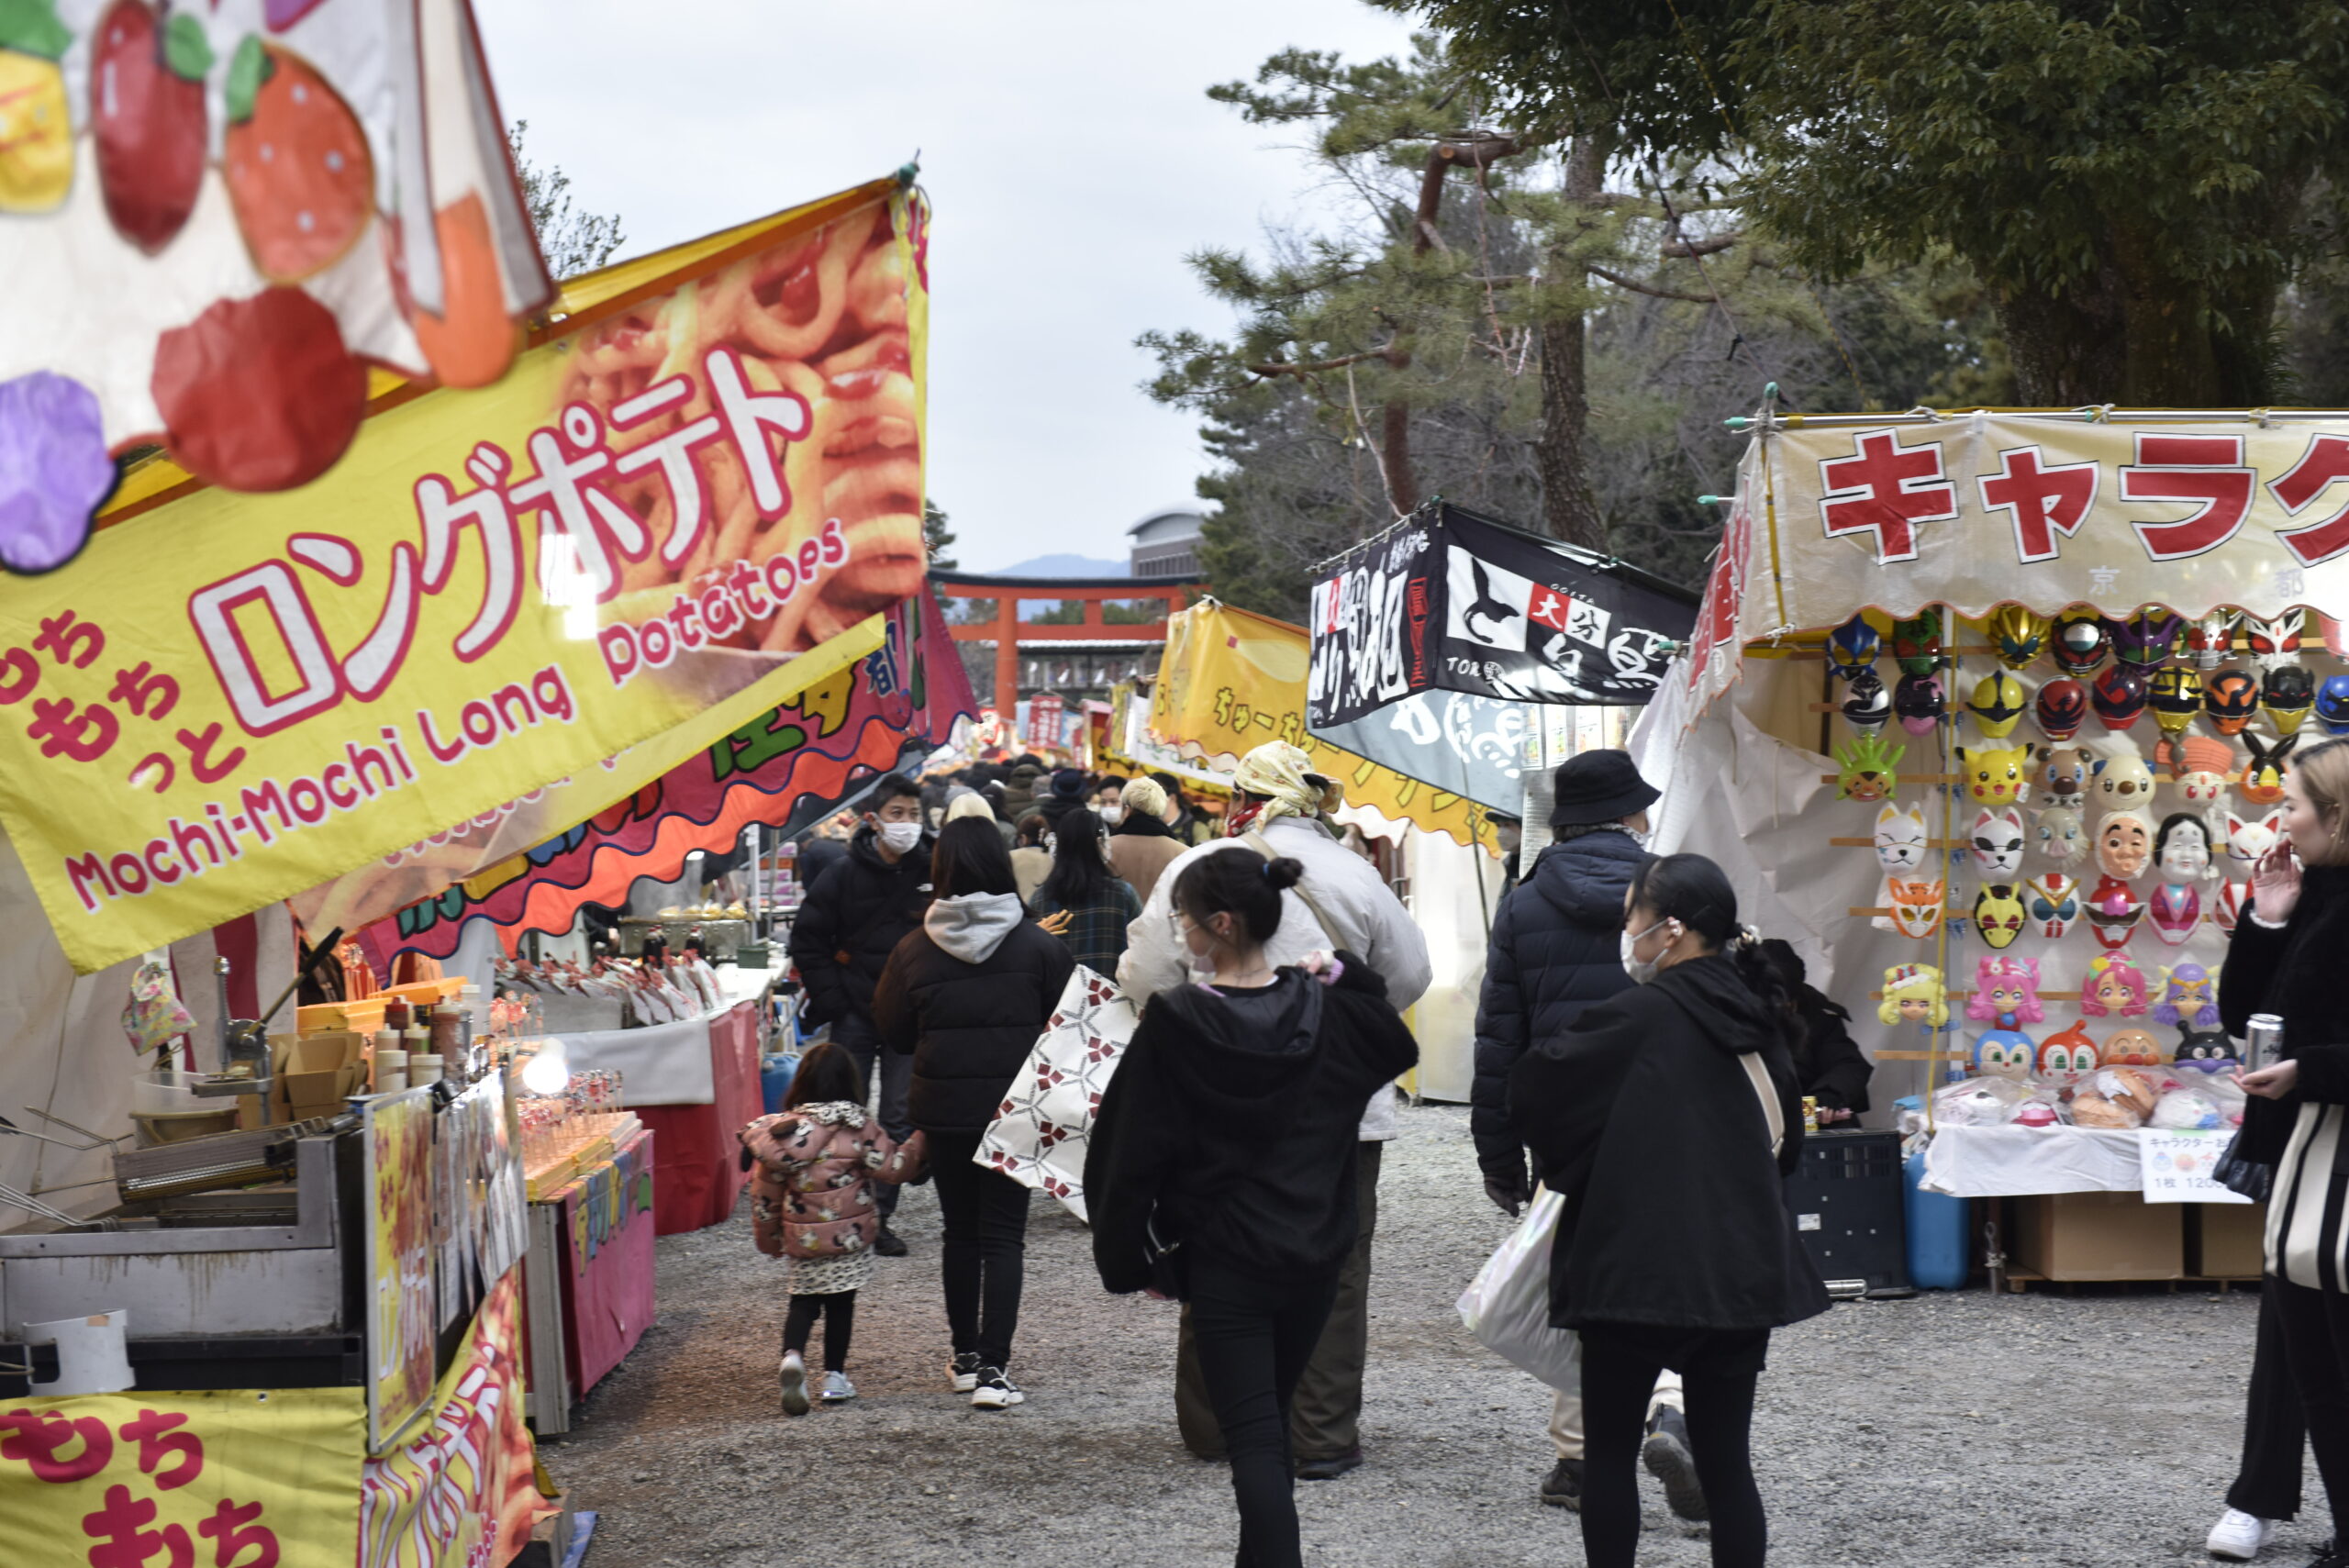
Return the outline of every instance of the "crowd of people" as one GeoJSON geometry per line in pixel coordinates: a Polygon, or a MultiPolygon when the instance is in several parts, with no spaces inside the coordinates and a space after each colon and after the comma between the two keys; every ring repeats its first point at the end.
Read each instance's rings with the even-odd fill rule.
{"type": "MultiPolygon", "coordinates": [[[[806,1054],[785,1111],[747,1129],[759,1246],[791,1260],[782,1381],[787,1411],[854,1396],[845,1368],[855,1290],[896,1247],[885,1220],[902,1183],[937,1184],[952,1385],[986,1409],[1024,1399],[1011,1375],[1029,1190],[972,1155],[1077,964],[1114,979],[1141,1012],[1093,1126],[1084,1173],[1102,1284],[1177,1301],[1174,1414],[1188,1450],[1230,1463],[1244,1565],[1301,1562],[1294,1481],[1335,1479],[1357,1465],[1381,1146],[1396,1133],[1395,1082],[1418,1058],[1401,1015],[1431,984],[1425,939],[1375,867],[1329,820],[1339,793],[1298,749],[1274,741],[1243,758],[1220,819],[1164,776],[1127,780],[1018,764],[926,784],[885,779],[846,846],[809,885],[790,948],[829,1041],[806,1054]],[[804,1362],[817,1318],[826,1322],[821,1381],[804,1362]]],[[[1729,878],[1700,855],[1650,853],[1648,812],[1659,795],[1620,751],[1573,757],[1555,773],[1550,840],[1499,905],[1477,1014],[1471,1132],[1486,1195],[1513,1218],[1544,1187],[1564,1199],[1550,1250],[1550,1324],[1579,1337],[1580,1385],[1555,1391],[1543,1502],[1576,1509],[1592,1568],[1634,1562],[1643,1463],[1677,1516],[1707,1522],[1720,1568],[1763,1563],[1768,1537],[1748,1435],[1771,1334],[1829,1306],[1784,1204],[1783,1180],[1800,1162],[1806,1097],[1829,1125],[1867,1111],[1869,1062],[1791,946],[1743,926],[1729,878]]],[[[2254,1101],[2233,1163],[2273,1189],[2269,1251],[2242,1471],[2210,1548],[2247,1561],[2298,1507],[2302,1430],[2333,1497],[2349,1480],[2349,1053],[2332,1049],[2318,954],[2349,921],[2349,741],[2330,740],[2298,756],[2285,780],[2284,837],[2259,867],[2221,985],[2231,1033],[2261,1010],[2286,1019],[2285,1058],[2243,1077],[2254,1101]]],[[[2328,1541],[2316,1568],[2349,1568],[2328,1541]]]]}

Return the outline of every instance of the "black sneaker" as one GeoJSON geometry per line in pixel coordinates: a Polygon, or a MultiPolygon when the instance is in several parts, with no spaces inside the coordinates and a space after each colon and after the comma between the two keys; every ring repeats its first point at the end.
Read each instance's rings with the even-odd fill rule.
{"type": "Polygon", "coordinates": [[[1583,1487],[1583,1464],[1581,1461],[1561,1458],[1541,1485],[1539,1496],[1541,1503],[1579,1511],[1583,1487]]]}
{"type": "Polygon", "coordinates": [[[1642,1455],[1647,1470],[1663,1484],[1671,1512],[1687,1522],[1706,1522],[1709,1515],[1688,1443],[1685,1415],[1676,1407],[1663,1406],[1649,1424],[1642,1455]]]}
{"type": "Polygon", "coordinates": [[[1300,1481],[1325,1481],[1336,1479],[1364,1463],[1361,1448],[1357,1447],[1341,1453],[1303,1460],[1297,1464],[1296,1476],[1300,1481]]]}
{"type": "Polygon", "coordinates": [[[875,1254],[882,1257],[896,1258],[907,1256],[908,1250],[907,1244],[885,1225],[879,1232],[873,1249],[875,1254]]]}
{"type": "Polygon", "coordinates": [[[950,1374],[954,1391],[963,1394],[972,1393],[977,1385],[983,1361],[976,1352],[967,1351],[955,1354],[950,1364],[950,1374]]]}
{"type": "Polygon", "coordinates": [[[982,1365],[979,1369],[971,1399],[973,1408],[997,1410],[1010,1407],[1024,1403],[1024,1393],[1000,1368],[982,1365]]]}

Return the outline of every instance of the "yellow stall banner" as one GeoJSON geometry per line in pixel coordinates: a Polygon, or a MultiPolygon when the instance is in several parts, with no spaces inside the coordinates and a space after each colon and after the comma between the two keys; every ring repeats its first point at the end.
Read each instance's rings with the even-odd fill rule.
{"type": "Polygon", "coordinates": [[[372,1098],[365,1104],[363,1206],[371,1262],[368,1340],[368,1451],[380,1453],[399,1440],[423,1412],[433,1390],[439,1318],[432,1240],[431,1167],[434,1129],[433,1095],[428,1087],[372,1098]]]}
{"type": "Polygon", "coordinates": [[[145,1392],[0,1402],[0,1563],[33,1564],[350,1564],[359,1519],[365,1418],[362,1392],[356,1388],[173,1393],[145,1392]]]}
{"type": "Polygon", "coordinates": [[[1241,754],[1271,740],[1286,740],[1310,752],[1322,772],[1342,784],[1346,805],[1390,822],[1407,821],[1465,845],[1498,846],[1483,809],[1458,794],[1442,791],[1339,748],[1306,730],[1306,712],[1310,646],[1305,628],[1208,599],[1171,617],[1160,679],[1149,721],[1152,735],[1222,773],[1235,772],[1241,754]]]}
{"type": "Polygon", "coordinates": [[[495,385],[475,392],[387,390],[343,461],[310,485],[273,495],[235,495],[132,475],[131,495],[72,565],[47,576],[0,578],[0,813],[70,960],[84,973],[350,872],[562,780],[603,774],[614,799],[634,787],[605,761],[689,723],[718,735],[750,721],[872,647],[877,612],[920,588],[928,208],[911,184],[885,179],[566,288],[565,313],[495,385]]]}

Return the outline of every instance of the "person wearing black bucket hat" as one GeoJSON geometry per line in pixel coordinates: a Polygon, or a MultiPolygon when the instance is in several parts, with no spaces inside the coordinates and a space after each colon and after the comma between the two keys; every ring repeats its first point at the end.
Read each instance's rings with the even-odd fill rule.
{"type": "MultiPolygon", "coordinates": [[[[1648,809],[1660,796],[1622,750],[1578,752],[1558,767],[1553,776],[1553,840],[1504,902],[1493,926],[1476,1025],[1471,1129],[1487,1196],[1513,1217],[1531,1200],[1538,1176],[1509,1121],[1507,1093],[1510,1071],[1533,1045],[1571,1029],[1586,1008],[1631,986],[1620,952],[1625,893],[1647,855],[1648,809]]],[[[1647,1464],[1666,1484],[1667,1500],[1683,1518],[1704,1518],[1703,1501],[1686,1441],[1677,1381],[1660,1383],[1651,1417],[1647,1464]]],[[[1543,1503],[1579,1507],[1584,1450],[1580,1398],[1562,1390],[1555,1396],[1551,1431],[1558,1460],[1540,1491],[1543,1503]]]]}

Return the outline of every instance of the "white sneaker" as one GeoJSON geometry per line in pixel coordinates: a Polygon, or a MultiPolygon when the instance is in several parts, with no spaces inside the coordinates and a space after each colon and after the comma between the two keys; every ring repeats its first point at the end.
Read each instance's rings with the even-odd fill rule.
{"type": "Polygon", "coordinates": [[[796,1352],[786,1352],[782,1359],[780,1370],[781,1394],[783,1408],[786,1414],[794,1417],[807,1414],[810,1407],[807,1387],[807,1372],[802,1356],[796,1352]]]}
{"type": "Polygon", "coordinates": [[[1024,1403],[1024,1394],[1001,1369],[988,1366],[980,1368],[971,1403],[974,1409],[1003,1409],[1024,1403]]]}
{"type": "Polygon", "coordinates": [[[2266,1543],[2275,1529],[2274,1523],[2229,1507],[2210,1531],[2206,1545],[2210,1556],[2235,1562],[2249,1562],[2254,1559],[2266,1543]]]}
{"type": "Polygon", "coordinates": [[[829,1371],[824,1373],[819,1395],[820,1401],[827,1404],[841,1403],[856,1398],[856,1389],[845,1373],[838,1371],[829,1371]]]}

